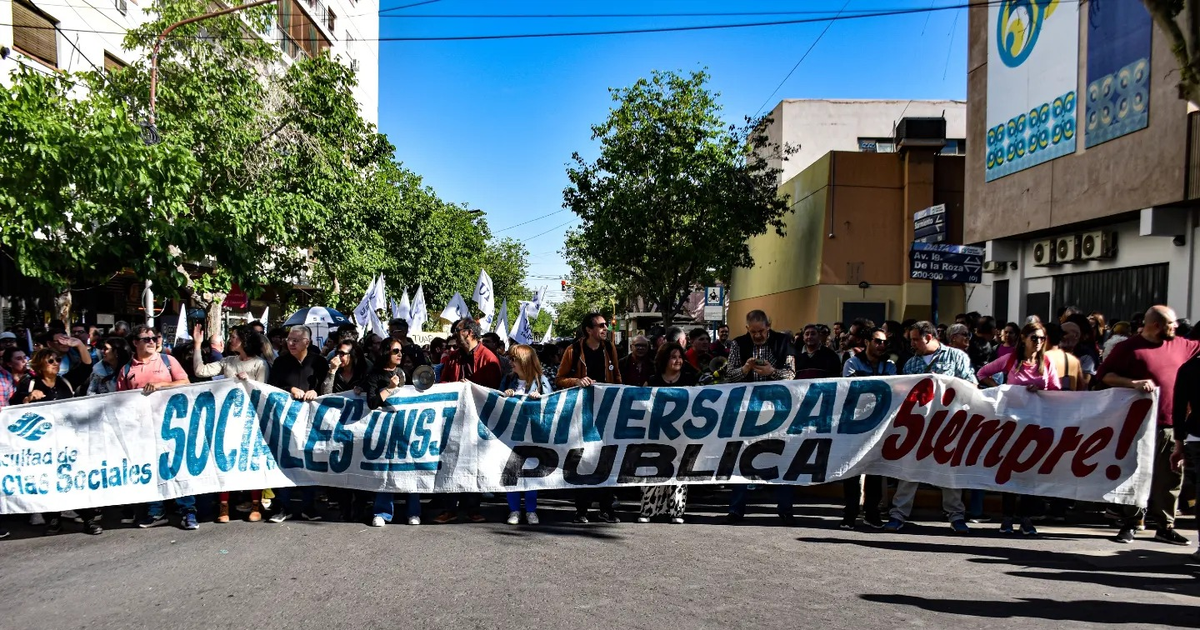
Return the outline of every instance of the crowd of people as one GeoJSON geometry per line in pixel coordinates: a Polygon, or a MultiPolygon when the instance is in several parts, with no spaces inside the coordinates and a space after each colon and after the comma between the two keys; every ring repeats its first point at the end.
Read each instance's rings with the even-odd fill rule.
{"type": "MultiPolygon", "coordinates": [[[[332,332],[319,349],[308,326],[268,330],[259,322],[232,329],[225,341],[196,327],[191,341],[165,351],[161,335],[152,328],[119,322],[105,334],[92,324],[52,322],[41,335],[0,332],[0,407],[130,390],[151,391],[219,378],[258,380],[289,392],[297,401],[350,391],[366,397],[370,409],[381,407],[419,366],[431,365],[439,382],[470,381],[506,395],[538,398],[560,389],[606,384],[686,388],[705,384],[937,373],[992,387],[1003,384],[1036,390],[1092,390],[1109,386],[1159,392],[1154,462],[1149,510],[1114,505],[1110,510],[1119,527],[1117,542],[1132,542],[1137,531],[1153,526],[1156,541],[1188,546],[1189,540],[1174,529],[1185,470],[1195,471],[1200,463],[1200,402],[1200,343],[1197,332],[1164,305],[1110,325],[1103,314],[1064,308],[1055,321],[1000,322],[976,313],[959,314],[950,326],[917,321],[875,323],[868,320],[807,325],[798,333],[773,330],[767,313],[756,310],[746,315],[746,333],[731,339],[728,325],[717,329],[669,327],[613,343],[605,316],[593,312],[583,317],[574,340],[542,345],[507,344],[470,317],[453,323],[449,339],[436,338],[422,347],[411,341],[405,319],[391,319],[386,338],[346,325],[332,332]]],[[[396,497],[392,494],[302,487],[298,512],[292,502],[293,487],[252,491],[234,508],[249,521],[319,520],[318,495],[346,521],[364,520],[379,528],[393,521],[396,497]]],[[[870,527],[898,533],[910,519],[919,484],[869,475],[844,481],[842,528],[870,527]]],[[[1070,501],[1004,494],[999,531],[1036,536],[1035,516],[1064,521],[1070,501]]],[[[637,520],[644,523],[660,517],[683,524],[688,502],[688,486],[670,484],[643,488],[637,520]]],[[[968,534],[972,523],[983,522],[984,492],[942,488],[942,509],[954,533],[968,534]]],[[[590,488],[574,491],[575,523],[620,523],[613,488],[590,488]]],[[[484,521],[480,494],[443,494],[430,500],[435,522],[484,521]]],[[[30,516],[48,534],[61,533],[67,520],[82,523],[85,533],[102,534],[100,509],[30,516]]],[[[508,493],[508,524],[538,525],[537,491],[508,493]]],[[[169,522],[163,502],[122,507],[122,521],[145,529],[169,522]]],[[[733,485],[725,522],[735,525],[745,517],[750,487],[733,485]]],[[[198,529],[196,496],[174,499],[181,529],[198,529]]],[[[786,524],[793,524],[793,485],[774,485],[778,516],[786,524]]],[[[421,524],[424,506],[417,494],[405,498],[405,518],[409,525],[421,524]]],[[[230,493],[214,496],[216,523],[230,521],[230,493]]]]}

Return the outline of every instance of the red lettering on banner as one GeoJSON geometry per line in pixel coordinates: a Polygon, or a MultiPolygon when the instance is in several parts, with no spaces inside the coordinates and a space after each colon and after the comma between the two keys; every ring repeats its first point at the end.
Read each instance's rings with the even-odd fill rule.
{"type": "MultiPolygon", "coordinates": [[[[933,379],[927,378],[917,383],[904,399],[892,423],[895,430],[885,438],[881,454],[885,460],[899,460],[913,453],[917,462],[932,457],[938,464],[954,466],[981,466],[994,470],[997,484],[1009,483],[1014,475],[1036,470],[1037,474],[1050,475],[1064,458],[1070,457],[1071,474],[1081,478],[1092,474],[1099,465],[1089,461],[1103,451],[1116,439],[1115,459],[1125,459],[1134,445],[1139,431],[1152,409],[1151,399],[1138,399],[1131,404],[1119,435],[1109,426],[1086,435],[1079,427],[1064,427],[1061,431],[1032,422],[990,418],[961,409],[949,409],[958,394],[952,385],[942,393],[940,409],[933,407],[936,386],[933,379]]],[[[1123,469],[1117,465],[1109,465],[1104,474],[1113,481],[1120,478],[1123,469]]]]}

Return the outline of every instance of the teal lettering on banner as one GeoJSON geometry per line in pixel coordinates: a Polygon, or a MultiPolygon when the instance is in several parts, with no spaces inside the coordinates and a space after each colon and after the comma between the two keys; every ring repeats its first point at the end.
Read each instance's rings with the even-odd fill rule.
{"type": "Polygon", "coordinates": [[[218,469],[222,472],[228,472],[236,466],[238,461],[238,449],[233,449],[225,452],[225,437],[230,415],[241,415],[245,407],[245,395],[242,389],[232,389],[226,395],[222,403],[221,409],[217,419],[215,431],[213,438],[213,450],[218,469]]]}
{"type": "Polygon", "coordinates": [[[781,427],[790,412],[792,400],[792,394],[786,387],[779,385],[763,385],[752,390],[746,413],[739,436],[744,438],[757,437],[771,433],[781,427]],[[758,417],[765,402],[770,402],[774,408],[769,421],[761,425],[757,424],[758,417]]]}
{"type": "Polygon", "coordinates": [[[850,382],[846,399],[842,406],[842,412],[838,424],[838,434],[856,435],[873,431],[889,416],[892,400],[892,390],[888,382],[877,379],[855,379],[850,382]],[[865,397],[875,397],[870,413],[861,418],[855,418],[856,412],[865,397]]]}
{"type": "Polygon", "coordinates": [[[832,430],[834,405],[837,393],[837,382],[833,381],[812,382],[808,388],[794,420],[788,430],[788,434],[795,435],[803,432],[810,427],[815,429],[816,433],[828,433],[832,430]]]}
{"type": "Polygon", "coordinates": [[[166,404],[161,427],[161,436],[163,440],[173,442],[172,452],[168,453],[162,453],[159,458],[159,476],[164,480],[173,480],[179,472],[184,462],[184,450],[186,446],[187,438],[186,432],[181,428],[172,426],[173,420],[186,417],[188,410],[188,397],[181,393],[172,395],[166,404]]]}
{"type": "Polygon", "coordinates": [[[689,440],[702,440],[708,437],[717,426],[719,415],[716,409],[706,404],[718,401],[721,397],[721,391],[714,389],[701,389],[695,393],[691,411],[692,417],[684,422],[684,433],[689,440]],[[697,418],[704,419],[703,423],[696,423],[697,418]]]}
{"type": "Polygon", "coordinates": [[[646,411],[644,406],[634,409],[635,404],[649,401],[652,389],[641,387],[632,387],[621,389],[621,401],[617,416],[613,434],[614,439],[623,439],[628,440],[645,439],[646,427],[635,425],[631,426],[631,422],[639,421],[645,418],[646,411]]]}
{"type": "Polygon", "coordinates": [[[207,391],[199,394],[193,401],[186,450],[188,471],[193,476],[197,476],[202,473],[208,461],[216,415],[216,405],[213,393],[207,391]]]}

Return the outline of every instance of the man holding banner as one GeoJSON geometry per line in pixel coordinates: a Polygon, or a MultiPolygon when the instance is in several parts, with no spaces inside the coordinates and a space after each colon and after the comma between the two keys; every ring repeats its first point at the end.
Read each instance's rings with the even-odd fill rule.
{"type": "MultiPolygon", "coordinates": [[[[788,335],[771,330],[771,320],[763,310],[752,310],[746,315],[747,333],[735,339],[731,346],[725,383],[787,380],[795,378],[795,349],[788,335]]],[[[731,490],[730,504],[725,521],[728,525],[738,523],[744,518],[749,489],[746,485],[734,485],[731,490]]],[[[777,485],[776,490],[778,515],[785,525],[793,524],[794,487],[788,485],[777,485]]]]}
{"type": "MultiPolygon", "coordinates": [[[[966,380],[974,384],[978,383],[969,358],[965,352],[941,344],[938,340],[937,328],[930,321],[919,321],[908,332],[915,354],[904,366],[904,374],[940,374],[966,380]]],[[[897,532],[902,529],[910,516],[919,482],[899,480],[897,486],[889,521],[883,526],[886,531],[897,532]]],[[[954,532],[960,534],[966,534],[970,531],[965,520],[965,509],[961,490],[941,487],[943,508],[954,532]]]]}

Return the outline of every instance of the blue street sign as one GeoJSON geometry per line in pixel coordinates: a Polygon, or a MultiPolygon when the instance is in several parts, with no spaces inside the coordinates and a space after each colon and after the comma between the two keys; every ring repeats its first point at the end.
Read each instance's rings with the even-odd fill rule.
{"type": "Polygon", "coordinates": [[[914,227],[914,240],[923,243],[941,243],[947,240],[946,207],[943,203],[920,211],[913,215],[914,227]]]}
{"type": "Polygon", "coordinates": [[[967,283],[980,283],[982,279],[982,266],[985,253],[985,249],[970,246],[913,242],[910,251],[910,278],[915,279],[967,283]]]}

